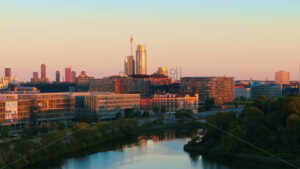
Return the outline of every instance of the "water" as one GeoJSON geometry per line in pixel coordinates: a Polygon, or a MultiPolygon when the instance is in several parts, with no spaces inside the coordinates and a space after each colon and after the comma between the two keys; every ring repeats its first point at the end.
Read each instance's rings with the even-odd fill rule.
{"type": "MultiPolygon", "coordinates": [[[[167,168],[174,169],[244,169],[261,168],[257,166],[249,166],[249,164],[234,162],[226,160],[220,160],[203,158],[199,155],[193,156],[183,151],[183,146],[190,140],[187,138],[176,138],[175,133],[168,133],[161,137],[154,136],[146,137],[141,137],[137,145],[124,146],[118,150],[114,150],[89,154],[84,153],[71,158],[64,159],[59,161],[52,161],[47,164],[39,164],[39,166],[29,167],[32,169],[36,169],[40,168],[47,169],[169,169],[167,168]]],[[[275,169],[272,166],[268,167],[264,166],[263,169],[275,169]]]]}

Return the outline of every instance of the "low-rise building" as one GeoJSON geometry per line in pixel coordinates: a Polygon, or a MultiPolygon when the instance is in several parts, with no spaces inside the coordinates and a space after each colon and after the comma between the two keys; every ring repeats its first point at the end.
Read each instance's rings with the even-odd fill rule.
{"type": "Polygon", "coordinates": [[[245,98],[247,99],[251,97],[251,91],[250,93],[251,89],[249,88],[243,88],[245,87],[236,86],[235,89],[235,98],[245,98]]]}
{"type": "Polygon", "coordinates": [[[36,94],[20,94],[18,95],[18,99],[23,100],[29,100],[30,102],[30,110],[34,118],[33,118],[37,124],[47,123],[55,121],[56,122],[65,122],[72,121],[73,118],[75,118],[75,96],[72,95],[72,93],[38,93],[36,94]]]}
{"type": "Polygon", "coordinates": [[[24,129],[25,125],[29,123],[30,117],[30,105],[29,100],[19,100],[15,97],[14,96],[10,97],[8,96],[5,100],[4,97],[1,98],[0,103],[0,127],[7,126],[11,126],[9,127],[13,130],[19,130],[24,129]]]}
{"type": "Polygon", "coordinates": [[[85,101],[84,99],[85,104],[85,108],[90,112],[94,112],[98,114],[99,115],[101,119],[110,118],[114,118],[117,114],[118,113],[124,114],[124,112],[129,111],[139,111],[140,109],[140,94],[125,94],[105,93],[91,93],[91,95],[85,96],[85,101]]]}
{"type": "Polygon", "coordinates": [[[110,77],[101,79],[91,79],[90,82],[90,92],[110,92],[126,94],[134,94],[149,95],[151,91],[150,85],[150,81],[143,78],[122,77],[119,76],[112,76],[114,77],[110,77]]]}
{"type": "Polygon", "coordinates": [[[269,98],[277,98],[282,96],[282,88],[280,84],[264,84],[260,82],[254,82],[251,86],[251,98],[253,98],[253,99],[262,95],[267,96],[269,98]]]}
{"type": "Polygon", "coordinates": [[[168,112],[176,112],[177,110],[184,109],[189,109],[195,112],[197,112],[198,106],[198,94],[193,95],[185,94],[187,95],[171,94],[155,94],[152,101],[153,103],[153,108],[157,108],[161,110],[164,109],[168,112]]]}

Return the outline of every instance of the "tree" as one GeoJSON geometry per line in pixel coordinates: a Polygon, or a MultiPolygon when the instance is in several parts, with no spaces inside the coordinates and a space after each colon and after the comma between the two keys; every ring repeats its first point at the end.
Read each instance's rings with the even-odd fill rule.
{"type": "Polygon", "coordinates": [[[3,126],[1,130],[0,136],[3,141],[7,141],[6,140],[9,136],[9,127],[7,126],[3,126]]]}
{"type": "Polygon", "coordinates": [[[188,109],[181,109],[177,111],[176,110],[175,116],[176,118],[182,121],[194,119],[194,114],[192,110],[188,109]]]}
{"type": "Polygon", "coordinates": [[[204,109],[207,111],[214,107],[215,103],[215,102],[214,98],[207,98],[205,101],[204,105],[204,109]]]}

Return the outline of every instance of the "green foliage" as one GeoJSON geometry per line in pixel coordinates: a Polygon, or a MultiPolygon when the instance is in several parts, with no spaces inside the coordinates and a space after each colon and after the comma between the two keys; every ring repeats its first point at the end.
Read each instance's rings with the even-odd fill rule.
{"type": "Polygon", "coordinates": [[[221,112],[207,118],[207,124],[204,137],[199,141],[191,143],[190,144],[203,147],[207,149],[221,151],[221,152],[230,153],[234,152],[239,153],[245,153],[264,154],[264,153],[244,143],[248,142],[260,148],[279,155],[281,157],[285,157],[288,159],[292,157],[300,158],[300,96],[294,96],[276,99],[269,99],[263,95],[254,100],[252,104],[248,105],[239,116],[235,116],[234,113],[223,113],[221,112]]]}
{"type": "Polygon", "coordinates": [[[175,116],[176,118],[182,121],[189,120],[195,119],[194,118],[194,114],[192,110],[188,109],[181,109],[177,111],[176,110],[175,116]]]}
{"type": "Polygon", "coordinates": [[[209,98],[205,100],[204,106],[204,110],[208,111],[209,110],[214,107],[215,103],[215,102],[214,98],[209,98]]]}
{"type": "Polygon", "coordinates": [[[26,156],[12,166],[13,169],[22,168],[27,165],[35,163],[41,161],[60,157],[66,154],[99,144],[105,144],[115,140],[125,139],[124,138],[138,135],[141,127],[138,125],[138,121],[135,119],[121,119],[116,121],[108,122],[99,122],[94,125],[90,125],[84,122],[77,123],[71,128],[62,129],[62,126],[60,129],[60,124],[55,125],[55,129],[49,132],[40,134],[35,137],[30,137],[22,139],[12,142],[7,142],[0,144],[0,166],[2,165],[8,164],[13,161],[18,160],[25,155],[31,154],[28,156],[26,156]]]}
{"type": "Polygon", "coordinates": [[[9,136],[9,128],[7,126],[3,126],[0,132],[0,135],[1,139],[5,141],[9,136]]]}

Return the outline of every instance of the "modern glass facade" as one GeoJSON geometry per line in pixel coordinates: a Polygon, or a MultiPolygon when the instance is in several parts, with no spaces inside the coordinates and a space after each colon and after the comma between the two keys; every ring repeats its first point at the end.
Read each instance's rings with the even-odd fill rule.
{"type": "Polygon", "coordinates": [[[147,74],[147,53],[145,45],[137,45],[136,56],[136,74],[145,75],[147,74]]]}

